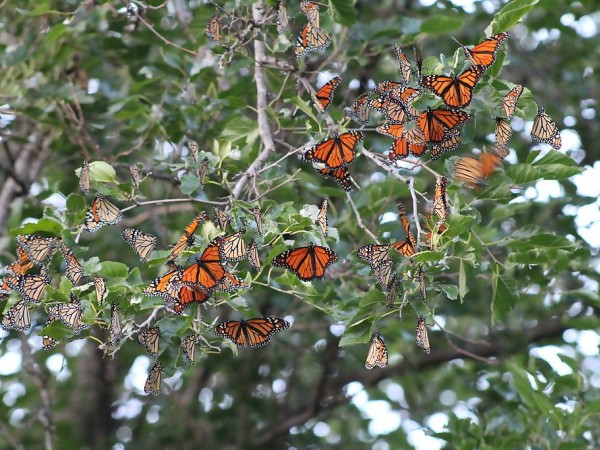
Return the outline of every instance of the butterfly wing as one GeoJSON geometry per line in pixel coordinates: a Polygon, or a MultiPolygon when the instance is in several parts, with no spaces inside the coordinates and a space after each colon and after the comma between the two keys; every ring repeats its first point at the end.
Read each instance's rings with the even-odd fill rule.
{"type": "Polygon", "coordinates": [[[111,203],[102,194],[97,194],[86,214],[84,224],[86,231],[95,232],[102,227],[106,225],[113,225],[119,222],[122,217],[122,213],[116,206],[111,203]]]}
{"type": "Polygon", "coordinates": [[[295,273],[298,278],[303,281],[310,281],[314,279],[323,277],[327,267],[337,261],[337,254],[328,248],[311,245],[310,246],[291,249],[275,257],[272,262],[273,265],[285,268],[295,273]]]}
{"type": "Polygon", "coordinates": [[[138,342],[144,346],[152,358],[157,358],[159,349],[159,341],[160,331],[159,327],[148,327],[150,328],[145,328],[138,333],[138,342]]]}
{"type": "Polygon", "coordinates": [[[335,180],[346,192],[351,192],[353,183],[350,173],[349,169],[345,166],[340,167],[335,169],[325,168],[321,169],[317,169],[317,173],[326,178],[331,178],[335,180]]]}
{"type": "Polygon", "coordinates": [[[85,195],[89,194],[90,190],[90,173],[89,162],[86,160],[84,160],[83,165],[80,171],[79,184],[79,188],[85,195]]]}
{"type": "Polygon", "coordinates": [[[431,351],[428,336],[425,318],[419,315],[416,331],[416,341],[418,346],[422,348],[426,354],[430,354],[431,351]]]}
{"type": "Polygon", "coordinates": [[[531,136],[534,141],[546,143],[550,145],[557,150],[561,149],[562,143],[560,133],[556,124],[552,118],[546,113],[544,108],[540,108],[534,120],[531,132],[531,136]]]}
{"type": "Polygon", "coordinates": [[[81,265],[73,253],[66,245],[62,244],[60,247],[60,250],[65,262],[66,266],[66,271],[65,276],[71,281],[73,285],[77,285],[82,279],[84,274],[83,269],[81,265]]]}
{"type": "Polygon", "coordinates": [[[114,347],[121,340],[122,334],[122,330],[121,321],[117,304],[113,302],[111,305],[111,317],[109,329],[109,341],[110,345],[114,347]]]}
{"type": "Polygon", "coordinates": [[[340,77],[336,76],[323,85],[312,97],[314,103],[319,112],[324,112],[328,107],[332,101],[335,90],[341,81],[340,77]]]}
{"type": "Polygon", "coordinates": [[[328,223],[327,216],[328,204],[328,200],[326,197],[322,202],[317,215],[315,223],[319,226],[322,232],[324,237],[327,237],[328,233],[328,223]]]}
{"type": "Polygon", "coordinates": [[[185,337],[182,341],[180,347],[182,350],[185,357],[189,364],[194,364],[195,354],[195,347],[199,340],[199,335],[193,334],[185,337]]]}
{"type": "Polygon", "coordinates": [[[211,241],[200,257],[196,259],[196,263],[183,270],[181,277],[181,282],[194,288],[198,288],[208,293],[215,287],[225,274],[225,270],[222,265],[221,253],[220,251],[223,241],[223,237],[217,237],[211,241]]]}
{"type": "Polygon", "coordinates": [[[349,164],[354,160],[355,152],[358,143],[364,139],[364,134],[359,131],[350,131],[333,138],[323,141],[307,150],[303,157],[304,161],[313,161],[325,164],[330,169],[334,169],[349,164]]]}
{"type": "Polygon", "coordinates": [[[261,264],[259,256],[258,248],[256,242],[252,239],[248,247],[248,260],[253,268],[257,270],[261,270],[261,264]]]}
{"type": "Polygon", "coordinates": [[[517,85],[512,88],[504,98],[503,97],[502,107],[505,113],[507,121],[511,119],[515,112],[517,103],[523,91],[523,85],[517,85]]]}
{"type": "Polygon", "coordinates": [[[365,363],[365,367],[370,370],[376,366],[376,365],[383,368],[387,365],[388,359],[388,354],[387,349],[383,340],[380,334],[376,333],[373,337],[372,340],[365,363]]]}
{"type": "Polygon", "coordinates": [[[505,39],[509,37],[509,32],[503,32],[486,39],[472,48],[470,49],[463,47],[466,56],[473,65],[481,65],[486,69],[495,62],[498,49],[505,39]]]}
{"type": "Polygon", "coordinates": [[[397,207],[399,213],[399,217],[406,236],[404,241],[401,241],[391,244],[391,247],[397,250],[401,254],[405,256],[409,257],[414,255],[416,251],[416,242],[414,236],[410,230],[410,223],[408,217],[402,204],[398,204],[397,207]]]}
{"type": "Polygon", "coordinates": [[[246,232],[246,228],[240,228],[239,230],[229,235],[222,238],[222,244],[220,248],[220,253],[221,259],[228,261],[237,262],[243,260],[247,255],[247,247],[245,241],[243,240],[243,236],[246,232]]]}
{"type": "Polygon", "coordinates": [[[219,16],[215,14],[209,20],[206,27],[206,35],[212,40],[216,42],[220,42],[223,31],[222,26],[219,19],[219,16]]]}
{"type": "Polygon", "coordinates": [[[156,396],[160,394],[160,390],[161,376],[162,368],[160,362],[156,362],[152,368],[148,376],[144,386],[144,392],[150,394],[154,395],[156,396]]]}

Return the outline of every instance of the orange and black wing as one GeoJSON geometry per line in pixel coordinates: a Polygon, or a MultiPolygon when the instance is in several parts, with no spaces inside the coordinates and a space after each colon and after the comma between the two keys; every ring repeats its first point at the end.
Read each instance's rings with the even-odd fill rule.
{"type": "Polygon", "coordinates": [[[416,341],[418,346],[422,348],[426,354],[430,354],[431,351],[428,336],[426,324],[424,317],[420,316],[418,318],[418,322],[416,330],[416,341]]]}
{"type": "Polygon", "coordinates": [[[432,211],[439,218],[441,222],[445,222],[449,214],[449,210],[447,200],[447,178],[444,176],[437,176],[436,181],[435,189],[434,193],[432,211]]]}
{"type": "Polygon", "coordinates": [[[66,277],[75,285],[79,284],[82,279],[84,274],[83,269],[81,265],[73,253],[66,245],[62,244],[60,247],[60,250],[65,261],[66,267],[66,277]]]}
{"type": "Polygon", "coordinates": [[[215,14],[209,20],[206,27],[206,34],[212,41],[220,42],[223,34],[223,30],[219,18],[219,16],[215,14]]]}
{"type": "Polygon", "coordinates": [[[203,220],[207,220],[207,216],[205,212],[201,212],[185,229],[184,234],[179,238],[177,242],[172,245],[171,252],[166,261],[174,261],[179,255],[193,244],[196,238],[193,235],[197,229],[199,225],[203,220]]]}
{"type": "Polygon", "coordinates": [[[388,361],[388,352],[384,342],[380,334],[376,333],[373,337],[372,340],[365,363],[365,367],[370,370],[376,366],[376,365],[383,368],[387,365],[388,361]]]}
{"type": "Polygon", "coordinates": [[[286,320],[274,317],[261,317],[247,320],[233,321],[229,321],[222,323],[215,328],[215,334],[222,337],[229,339],[239,346],[244,347],[260,347],[266,345],[270,340],[271,335],[278,332],[289,328],[290,324],[286,320]]]}
{"type": "Polygon", "coordinates": [[[404,230],[406,236],[404,241],[401,241],[391,244],[391,247],[397,250],[401,254],[405,256],[409,257],[414,255],[416,251],[416,241],[413,234],[410,230],[410,223],[408,217],[402,204],[397,205],[400,220],[404,230]]]}
{"type": "Polygon", "coordinates": [[[156,236],[148,234],[136,229],[130,228],[123,229],[122,235],[123,239],[129,244],[140,258],[142,262],[146,261],[148,257],[154,249],[156,245],[156,236]]]}
{"type": "Polygon", "coordinates": [[[13,275],[23,275],[32,268],[33,268],[34,264],[30,259],[26,251],[21,247],[17,247],[17,259],[13,262],[5,267],[5,271],[13,275]]]}
{"type": "Polygon", "coordinates": [[[148,327],[150,328],[145,328],[138,333],[138,342],[144,346],[152,358],[157,358],[159,349],[159,343],[160,331],[159,327],[148,327]]]}
{"type": "Polygon", "coordinates": [[[250,243],[248,246],[248,260],[254,269],[258,270],[262,269],[261,268],[261,264],[259,256],[258,248],[256,242],[252,239],[250,243]]]}
{"type": "Polygon", "coordinates": [[[225,274],[225,269],[223,268],[220,250],[223,242],[223,237],[217,237],[211,241],[200,257],[196,259],[196,263],[184,269],[181,275],[181,282],[186,285],[200,289],[205,292],[211,292],[221,280],[225,274]]]}
{"type": "Polygon", "coordinates": [[[47,238],[34,235],[17,235],[17,243],[25,252],[30,261],[37,265],[44,265],[54,254],[56,252],[58,240],[57,238],[47,238]]]}
{"type": "Polygon", "coordinates": [[[349,169],[345,166],[340,167],[335,169],[325,168],[321,169],[317,169],[317,173],[321,175],[326,178],[332,178],[347,192],[351,191],[353,183],[350,173],[349,169]]]}
{"type": "Polygon", "coordinates": [[[497,116],[496,121],[495,132],[496,144],[501,147],[507,147],[510,140],[512,136],[512,129],[510,125],[506,119],[497,116]]]}
{"type": "Polygon", "coordinates": [[[315,50],[323,50],[329,46],[331,42],[331,38],[330,35],[324,32],[310,22],[308,22],[301,31],[297,38],[294,50],[295,56],[298,57],[304,56],[308,52],[315,50]]]}
{"type": "Polygon", "coordinates": [[[423,131],[425,141],[434,143],[443,141],[446,136],[448,130],[452,130],[467,122],[471,119],[471,115],[463,111],[453,110],[448,110],[439,108],[433,110],[429,109],[420,115],[417,122],[418,127],[423,131]]]}
{"type": "Polygon", "coordinates": [[[457,132],[454,134],[447,134],[445,138],[441,142],[437,142],[433,144],[431,151],[431,159],[434,160],[438,159],[441,155],[447,152],[452,151],[459,147],[461,143],[460,136],[457,132]]]}
{"type": "Polygon", "coordinates": [[[507,121],[511,119],[515,112],[517,103],[523,91],[523,85],[517,85],[509,91],[507,95],[503,98],[502,107],[505,113],[507,121]]]}
{"type": "Polygon", "coordinates": [[[452,108],[463,108],[469,105],[473,97],[473,91],[485,71],[485,67],[480,65],[475,65],[466,69],[459,75],[455,77],[450,77],[442,75],[433,75],[421,77],[420,84],[440,97],[446,105],[452,108]]]}
{"type": "Polygon", "coordinates": [[[97,194],[86,214],[84,225],[87,231],[94,232],[106,225],[113,225],[117,223],[121,220],[122,216],[120,209],[111,203],[102,194],[97,194]]]}
{"type": "Polygon", "coordinates": [[[195,345],[199,342],[200,338],[198,334],[193,334],[185,337],[182,341],[180,347],[182,350],[185,357],[189,364],[194,364],[195,354],[195,345]]]}
{"type": "Polygon", "coordinates": [[[315,105],[320,112],[324,112],[328,107],[332,101],[335,90],[341,81],[340,77],[336,76],[323,85],[312,97],[312,99],[315,105]]]}
{"type": "Polygon", "coordinates": [[[152,368],[148,376],[144,386],[144,392],[150,394],[154,395],[156,396],[160,394],[160,390],[161,376],[162,368],[160,362],[156,362],[152,368]]]}
{"type": "Polygon", "coordinates": [[[472,48],[470,49],[463,47],[466,56],[473,65],[481,65],[486,69],[495,62],[498,49],[505,39],[509,37],[509,32],[503,32],[486,39],[472,48]]]}
{"type": "Polygon", "coordinates": [[[360,124],[367,124],[369,120],[370,114],[370,110],[368,105],[369,101],[369,93],[364,93],[357,97],[354,101],[350,107],[349,111],[348,116],[360,124]]]}
{"type": "Polygon", "coordinates": [[[328,221],[327,217],[328,205],[328,200],[326,197],[322,202],[317,215],[315,223],[319,226],[322,232],[324,237],[327,237],[328,233],[328,221]]]}
{"type": "Polygon", "coordinates": [[[89,162],[86,160],[84,160],[82,168],[80,169],[79,184],[79,188],[85,195],[89,194],[90,190],[90,171],[89,162]]]}
{"type": "Polygon", "coordinates": [[[409,83],[411,78],[412,70],[412,66],[410,62],[406,56],[397,44],[394,44],[394,52],[399,62],[400,66],[400,72],[404,83],[409,83]]]}
{"type": "Polygon", "coordinates": [[[202,291],[196,290],[184,285],[180,287],[175,299],[173,306],[173,310],[176,314],[180,314],[190,305],[196,303],[200,304],[206,302],[210,298],[210,294],[202,291]]]}
{"type": "Polygon", "coordinates": [[[315,246],[311,244],[307,247],[302,247],[289,250],[275,257],[271,263],[275,266],[282,267],[294,272],[299,279],[303,281],[310,281],[316,278],[322,278],[327,267],[337,261],[337,254],[333,251],[325,247],[319,246],[315,246]]]}
{"type": "Polygon", "coordinates": [[[540,108],[534,120],[531,132],[531,136],[534,141],[547,143],[557,150],[561,148],[562,144],[560,132],[554,120],[546,113],[544,108],[540,108]]]}
{"type": "Polygon", "coordinates": [[[335,169],[348,164],[354,160],[356,147],[364,138],[364,134],[359,131],[350,131],[333,138],[323,141],[307,150],[303,157],[303,160],[325,164],[330,169],[335,169]]]}
{"type": "Polygon", "coordinates": [[[228,261],[237,262],[246,258],[247,254],[247,247],[245,241],[243,240],[243,236],[246,232],[246,228],[240,228],[239,230],[222,238],[222,243],[220,250],[221,260],[228,261]]]}
{"type": "Polygon", "coordinates": [[[359,248],[357,252],[358,257],[362,259],[368,263],[372,268],[374,268],[389,260],[390,260],[390,245],[386,244],[386,245],[369,244],[359,248]]]}

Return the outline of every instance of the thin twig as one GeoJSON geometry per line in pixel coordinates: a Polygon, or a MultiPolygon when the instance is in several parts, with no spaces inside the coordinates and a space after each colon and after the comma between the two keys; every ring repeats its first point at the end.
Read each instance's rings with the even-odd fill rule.
{"type": "Polygon", "coordinates": [[[364,224],[361,217],[359,212],[350,195],[347,191],[346,196],[347,194],[347,199],[353,210],[356,218],[358,227],[364,231],[378,244],[379,244],[379,242],[377,238],[364,224]]]}
{"type": "Polygon", "coordinates": [[[167,39],[154,29],[152,25],[148,22],[136,11],[136,17],[154,34],[161,40],[166,44],[195,56],[198,56],[197,52],[180,46],[167,39]]]}
{"type": "Polygon", "coordinates": [[[487,244],[485,244],[481,238],[480,238],[476,232],[471,229],[471,233],[480,243],[496,264],[498,264],[500,267],[505,268],[504,264],[501,263],[493,254],[489,249],[487,244]]]}
{"type": "MultiPolygon", "coordinates": [[[[265,55],[265,46],[263,40],[254,39],[255,65],[255,73],[254,78],[257,90],[257,110],[259,133],[264,148],[254,161],[242,175],[232,190],[231,199],[238,199],[241,195],[242,191],[249,179],[256,176],[257,172],[269,156],[271,152],[275,151],[275,146],[268,120],[267,113],[268,102],[267,101],[268,91],[262,65],[265,55]]],[[[263,7],[262,2],[255,2],[252,6],[253,19],[255,23],[262,23],[263,19],[263,7]]]]}
{"type": "Polygon", "coordinates": [[[169,199],[153,200],[142,202],[136,202],[136,204],[121,209],[121,213],[128,211],[140,206],[153,205],[159,205],[167,203],[171,203],[192,202],[209,204],[214,205],[227,205],[227,202],[222,202],[191,198],[180,198],[178,199],[169,199]]]}
{"type": "Polygon", "coordinates": [[[408,184],[412,199],[413,203],[413,220],[415,224],[417,231],[417,246],[419,245],[421,233],[422,233],[420,222],[418,214],[418,204],[416,196],[416,192],[414,186],[414,178],[410,176],[408,184]]]}

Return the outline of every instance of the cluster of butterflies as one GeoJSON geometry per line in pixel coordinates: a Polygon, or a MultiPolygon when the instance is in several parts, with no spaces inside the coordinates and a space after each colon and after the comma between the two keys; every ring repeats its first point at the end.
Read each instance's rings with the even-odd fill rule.
{"type": "MultiPolygon", "coordinates": [[[[371,110],[378,111],[387,121],[376,128],[377,132],[394,139],[388,154],[389,161],[393,162],[410,156],[421,157],[430,147],[431,160],[438,159],[442,154],[457,149],[461,143],[460,128],[471,119],[471,114],[463,110],[470,104],[474,96],[474,90],[482,77],[495,62],[497,52],[509,33],[503,32],[486,39],[472,48],[462,47],[471,65],[456,76],[436,75],[421,75],[423,58],[420,51],[415,48],[417,83],[411,86],[414,70],[410,61],[398,46],[394,44],[394,50],[400,66],[401,81],[382,81],[375,88],[360,95],[346,112],[348,117],[363,125],[369,123],[371,110]],[[429,107],[424,112],[414,109],[414,102],[421,97],[423,90],[429,91],[441,99],[444,105],[433,109],[429,107]]],[[[472,187],[484,185],[486,179],[501,163],[508,153],[508,144],[512,135],[512,129],[509,123],[515,112],[518,99],[523,91],[523,86],[517,84],[504,96],[501,107],[505,117],[497,116],[495,132],[496,141],[492,151],[483,153],[479,157],[465,156],[458,158],[454,171],[454,178],[472,187]]],[[[354,159],[357,144],[365,138],[360,131],[350,131],[318,143],[306,152],[304,159],[312,162],[319,174],[332,178],[348,192],[352,187],[352,179],[347,167],[354,159]]],[[[560,133],[556,124],[544,109],[540,108],[533,124],[531,136],[534,141],[547,143],[557,150],[562,146],[560,133]]],[[[324,84],[311,98],[318,112],[324,112],[332,102],[334,93],[342,80],[336,76],[324,84]]]]}

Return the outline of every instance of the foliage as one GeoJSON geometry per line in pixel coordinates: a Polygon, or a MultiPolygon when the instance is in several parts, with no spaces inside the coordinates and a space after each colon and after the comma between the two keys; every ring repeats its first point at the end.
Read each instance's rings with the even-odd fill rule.
{"type": "MultiPolygon", "coordinates": [[[[253,22],[253,2],[172,2],[124,3],[44,0],[3,7],[0,93],[13,120],[5,119],[2,138],[8,156],[35,142],[43,164],[30,189],[12,203],[3,242],[3,264],[14,260],[16,234],[36,234],[61,237],[82,264],[87,279],[75,288],[64,276],[64,262],[58,255],[49,263],[53,280],[42,305],[32,309],[33,328],[26,333],[2,332],[2,421],[6,446],[42,447],[50,434],[56,448],[143,448],[308,447],[397,448],[433,446],[431,436],[449,448],[591,448],[599,445],[596,357],[577,345],[578,338],[598,339],[598,291],[597,252],[579,236],[574,209],[596,201],[579,194],[573,178],[598,157],[592,149],[600,130],[582,111],[598,75],[585,75],[586,55],[594,47],[560,20],[566,14],[581,18],[593,12],[593,4],[518,0],[497,4],[493,16],[478,2],[470,13],[442,0],[427,8],[416,2],[374,2],[331,0],[321,12],[321,28],[332,34],[331,47],[296,60],[291,49],[305,19],[295,3],[288,2],[291,30],[276,32],[274,2],[263,4],[264,26],[253,22]],[[364,145],[350,171],[359,188],[348,194],[298,158],[304,148],[357,125],[345,119],[344,109],[371,84],[400,78],[391,43],[397,42],[408,55],[413,44],[423,46],[425,74],[459,72],[465,67],[464,54],[450,36],[464,43],[478,43],[486,30],[495,33],[510,29],[512,34],[478,87],[469,109],[475,118],[462,129],[462,147],[436,161],[411,159],[396,165],[385,162],[391,140],[372,131],[384,119],[376,116],[365,129],[364,145]],[[161,298],[142,296],[143,289],[161,273],[171,245],[202,209],[212,216],[212,206],[226,207],[239,227],[258,243],[263,269],[254,271],[245,260],[234,271],[253,286],[250,290],[216,294],[208,305],[192,306],[180,317],[167,310],[161,298]],[[449,175],[458,156],[488,147],[502,96],[516,83],[527,87],[518,104],[510,156],[482,189],[471,190],[453,181],[447,189],[452,213],[432,252],[423,245],[427,204],[432,198],[436,173],[449,175]],[[421,251],[412,259],[394,255],[394,270],[402,276],[395,310],[385,309],[386,297],[356,252],[361,245],[405,239],[395,213],[398,201],[408,206],[414,233],[419,218],[421,251]],[[218,322],[266,315],[293,322],[263,349],[238,349],[212,332],[218,322]],[[330,247],[340,256],[324,279],[306,283],[270,264],[276,254],[311,243],[330,247]],[[81,228],[92,198],[77,191],[82,160],[90,160],[91,187],[125,210],[122,222],[91,234],[81,228]],[[143,381],[153,363],[135,337],[142,324],[159,326],[163,385],[159,398],[144,396],[143,381]],[[569,140],[557,151],[533,145],[523,127],[536,116],[538,106],[545,106],[569,140]],[[78,335],[60,322],[45,325],[49,305],[67,301],[72,291],[82,299],[87,330],[78,335]],[[308,90],[322,73],[340,74],[343,80],[326,115],[313,109],[308,90]],[[158,236],[158,250],[143,264],[119,235],[128,226],[158,236]],[[374,332],[383,335],[391,358],[387,368],[365,371],[363,362],[374,332]],[[107,345],[111,302],[117,302],[123,319],[123,338],[115,349],[107,345]],[[418,315],[426,316],[433,353],[426,356],[414,341],[418,315]],[[322,197],[329,198],[330,237],[324,238],[313,222],[322,197]],[[188,366],[179,343],[192,332],[200,333],[195,366],[188,366]],[[223,43],[207,39],[205,25],[215,12],[221,13],[223,43]],[[110,294],[102,307],[96,302],[93,274],[105,277],[110,294]],[[129,165],[141,162],[146,176],[137,191],[129,175],[129,165]],[[415,275],[420,264],[426,271],[427,301],[422,301],[415,275]],[[275,147],[268,153],[260,113],[265,114],[275,147]],[[259,235],[251,212],[259,203],[266,235],[259,235]],[[262,73],[268,94],[265,108],[257,106],[261,92],[257,73],[262,73]],[[209,158],[206,185],[200,187],[198,172],[201,159],[209,158]],[[43,334],[62,342],[47,353],[40,348],[43,334]],[[10,355],[22,354],[24,371],[10,370],[10,355]],[[264,42],[267,59],[256,67],[257,42],[264,42]],[[190,139],[201,144],[198,162],[187,150],[190,139]],[[551,181],[561,188],[561,196],[542,196],[551,181]],[[560,30],[560,38],[543,39],[542,29],[560,30]],[[561,364],[546,362],[549,349],[560,355],[561,364]]],[[[205,222],[185,255],[192,258],[220,233],[213,222],[205,222]]],[[[441,104],[436,96],[425,96],[414,104],[421,110],[441,104]]],[[[11,179],[11,158],[3,157],[4,183],[11,179]]],[[[21,297],[15,292],[1,305],[5,312],[21,297]]]]}

